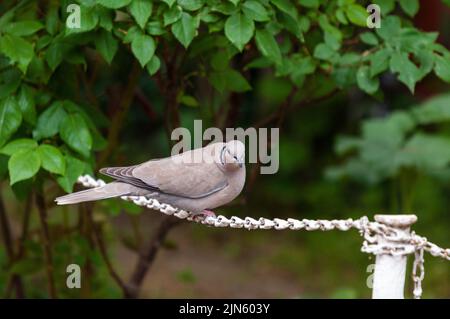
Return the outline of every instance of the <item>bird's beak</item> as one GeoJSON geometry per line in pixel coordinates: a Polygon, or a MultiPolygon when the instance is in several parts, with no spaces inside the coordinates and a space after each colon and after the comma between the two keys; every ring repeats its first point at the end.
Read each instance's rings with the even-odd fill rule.
{"type": "Polygon", "coordinates": [[[240,168],[242,168],[244,164],[244,159],[243,158],[239,160],[238,163],[240,168]]]}

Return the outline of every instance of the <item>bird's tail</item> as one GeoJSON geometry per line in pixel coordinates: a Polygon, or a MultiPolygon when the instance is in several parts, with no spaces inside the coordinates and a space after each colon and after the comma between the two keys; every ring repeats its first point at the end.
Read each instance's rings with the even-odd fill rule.
{"type": "Polygon", "coordinates": [[[122,196],[126,195],[130,193],[130,189],[128,184],[123,183],[113,182],[103,186],[91,189],[81,191],[63,196],[56,198],[55,200],[58,205],[63,205],[74,204],[82,202],[92,201],[110,198],[122,196]]]}

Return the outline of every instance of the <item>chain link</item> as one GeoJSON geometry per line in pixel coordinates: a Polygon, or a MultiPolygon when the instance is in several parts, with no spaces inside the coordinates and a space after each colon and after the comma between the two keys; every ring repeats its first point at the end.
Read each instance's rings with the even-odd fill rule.
{"type": "MultiPolygon", "coordinates": [[[[407,233],[381,223],[369,221],[368,217],[364,216],[358,219],[330,220],[314,220],[304,219],[300,220],[291,218],[285,219],[276,218],[272,219],[263,218],[255,219],[251,217],[240,218],[234,215],[230,218],[220,215],[215,217],[211,216],[196,215],[150,198],[143,196],[122,196],[121,199],[131,201],[137,205],[160,211],[164,214],[213,227],[219,227],[242,228],[250,230],[259,229],[291,230],[322,231],[338,230],[345,231],[356,229],[364,239],[361,251],[375,255],[384,254],[399,256],[414,254],[413,270],[412,274],[414,285],[413,296],[418,300],[422,294],[422,283],[425,274],[424,265],[424,250],[433,256],[442,258],[450,261],[450,249],[444,249],[429,241],[424,237],[418,235],[413,232],[407,233]],[[378,242],[378,236],[382,236],[388,244],[383,245],[378,242]]],[[[101,179],[97,180],[88,175],[78,177],[78,183],[90,188],[104,186],[105,182],[101,179]]]]}
{"type": "Polygon", "coordinates": [[[420,299],[422,294],[422,282],[424,278],[425,273],[424,266],[424,259],[423,257],[424,251],[423,247],[418,247],[415,251],[414,253],[415,257],[413,265],[412,276],[414,284],[414,288],[413,293],[415,299],[420,299]]]}

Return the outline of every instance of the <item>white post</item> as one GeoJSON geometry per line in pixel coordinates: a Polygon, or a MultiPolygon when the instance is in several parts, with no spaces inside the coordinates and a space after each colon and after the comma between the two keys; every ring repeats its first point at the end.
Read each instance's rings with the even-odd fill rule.
{"type": "MultiPolygon", "coordinates": [[[[376,255],[376,261],[373,280],[373,286],[372,299],[404,299],[404,288],[406,269],[407,257],[406,255],[396,256],[385,254],[376,255]]],[[[395,228],[402,232],[409,233],[410,226],[417,221],[417,217],[414,215],[375,215],[375,221],[395,228]]],[[[395,245],[395,243],[387,242],[382,236],[378,236],[378,243],[382,245],[395,245]]]]}

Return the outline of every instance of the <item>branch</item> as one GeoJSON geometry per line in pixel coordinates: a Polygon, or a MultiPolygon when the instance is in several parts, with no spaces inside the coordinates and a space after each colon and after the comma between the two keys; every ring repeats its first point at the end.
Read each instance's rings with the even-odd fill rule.
{"type": "Polygon", "coordinates": [[[147,98],[143,92],[139,89],[137,89],[135,93],[135,97],[137,102],[141,105],[144,111],[147,115],[150,121],[152,122],[156,120],[157,116],[157,115],[152,104],[147,98]]]}
{"type": "Polygon", "coordinates": [[[105,244],[103,240],[103,236],[100,223],[96,225],[92,220],[93,225],[94,235],[94,236],[96,243],[99,248],[102,258],[106,265],[109,273],[121,289],[123,293],[124,296],[127,296],[129,292],[128,288],[121,278],[115,270],[113,266],[107,253],[107,250],[105,244]]]}
{"type": "Polygon", "coordinates": [[[139,257],[139,259],[135,267],[132,275],[127,285],[128,287],[126,298],[137,298],[139,294],[142,283],[148,271],[153,263],[161,245],[164,239],[170,230],[175,226],[181,223],[181,220],[170,217],[164,217],[164,218],[158,227],[155,233],[153,238],[147,247],[143,249],[139,257]]]}
{"type": "Polygon", "coordinates": [[[110,127],[107,138],[108,142],[108,146],[100,155],[98,162],[101,167],[104,163],[110,156],[112,154],[118,143],[119,133],[122,127],[123,122],[130,107],[132,103],[136,87],[137,86],[141,71],[141,67],[135,59],[128,79],[128,83],[123,93],[117,110],[111,122],[110,127]]]}
{"type": "MultiPolygon", "coordinates": [[[[32,192],[28,197],[26,202],[24,211],[23,216],[22,229],[18,245],[18,251],[13,260],[14,263],[22,259],[23,255],[25,251],[25,241],[28,237],[29,224],[30,220],[32,201],[32,192]]],[[[20,275],[13,273],[10,278],[9,278],[5,295],[8,299],[11,292],[13,286],[17,287],[16,288],[16,294],[17,298],[25,298],[25,294],[22,281],[20,275]]]]}
{"type": "Polygon", "coordinates": [[[9,259],[11,263],[14,257],[13,244],[11,233],[11,230],[8,218],[6,214],[6,210],[4,204],[2,195],[0,192],[0,225],[1,227],[3,240],[8,258],[10,258],[9,259]]]}
{"type": "Polygon", "coordinates": [[[294,110],[298,110],[298,109],[311,106],[324,101],[330,98],[340,91],[336,89],[320,97],[303,101],[295,104],[292,100],[296,92],[297,92],[295,87],[291,92],[286,101],[283,103],[273,112],[266,117],[252,125],[256,128],[264,127],[270,124],[275,121],[278,121],[281,114],[281,110],[285,104],[283,112],[284,112],[283,116],[288,113],[294,110]],[[288,106],[285,102],[288,101],[288,106]]]}
{"type": "Polygon", "coordinates": [[[52,253],[51,248],[51,242],[49,230],[47,220],[47,213],[45,204],[45,200],[42,194],[36,191],[36,204],[38,209],[40,222],[41,224],[42,235],[44,254],[44,258],[46,266],[46,270],[48,279],[48,286],[49,296],[52,298],[57,298],[57,295],[54,281],[52,253]]]}
{"type": "MultiPolygon", "coordinates": [[[[3,198],[0,191],[0,225],[2,232],[5,249],[6,250],[10,266],[14,261],[14,252],[13,243],[9,221],[6,213],[6,209],[4,205],[3,198]]],[[[23,285],[21,277],[17,274],[13,274],[7,285],[4,296],[8,298],[14,286],[16,289],[16,294],[17,298],[24,298],[24,292],[23,285]]]]}

